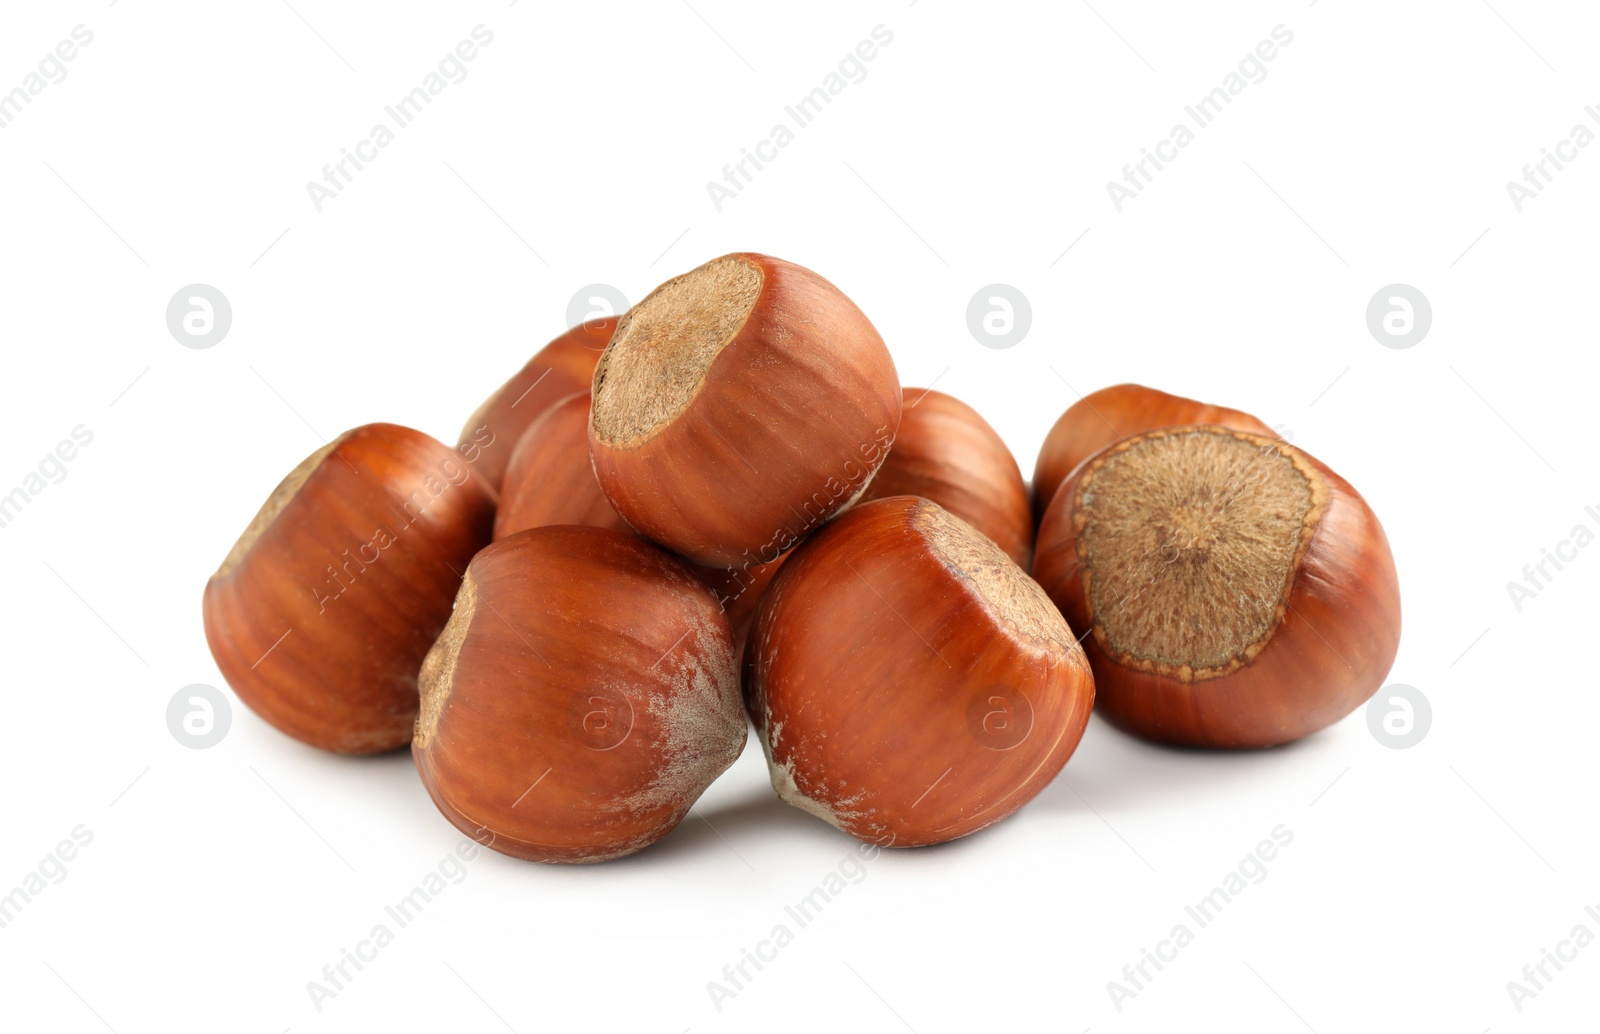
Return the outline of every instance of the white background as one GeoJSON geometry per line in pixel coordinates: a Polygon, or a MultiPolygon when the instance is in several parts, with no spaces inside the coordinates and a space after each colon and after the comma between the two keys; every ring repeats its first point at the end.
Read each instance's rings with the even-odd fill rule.
{"type": "Polygon", "coordinates": [[[1599,907],[1593,648],[1600,549],[1587,548],[1519,611],[1506,587],[1600,508],[1593,425],[1598,147],[1589,147],[1519,212],[1505,189],[1600,103],[1593,10],[1544,0],[1186,4],[731,3],[573,4],[124,3],[8,4],[0,32],[0,91],[16,86],[79,23],[94,39],[0,134],[0,343],[4,356],[0,492],[10,491],[79,423],[95,438],[0,536],[6,663],[0,893],[19,883],[80,823],[94,839],[0,934],[0,1025],[14,1031],[681,1030],[1570,1031],[1595,1021],[1600,945],[1589,946],[1518,1012],[1506,985],[1599,907]],[[462,839],[431,806],[406,754],[352,761],[301,748],[237,705],[226,740],[189,750],[167,731],[167,701],[188,683],[223,684],[201,636],[204,581],[279,477],[329,436],[371,420],[402,422],[449,440],[482,398],[564,325],[574,291],[600,281],[637,300],[659,280],[744,248],[788,257],[834,279],[878,324],[908,385],[937,384],[986,413],[1030,472],[1043,433],[1078,393],[1130,379],[1257,413],[1359,486],[1386,524],[1403,582],[1405,633],[1391,679],[1426,694],[1434,724],[1417,747],[1386,748],[1360,714],[1285,750],[1221,755],[1152,748],[1094,721],[1062,777],[1012,820],[948,847],[883,854],[719,1013],[706,990],[853,850],[852,840],[774,799],[754,743],[672,836],[631,860],[573,870],[484,855],[319,1013],[306,990],[462,839]],[[1105,189],[1281,23],[1294,42],[1120,214],[1105,189]],[[305,190],[480,23],[494,42],[320,214],[305,190]],[[1106,990],[1279,824],[1295,838],[1248,890],[1119,1012],[1106,990]],[[705,190],[880,23],[894,41],[720,213],[705,190]],[[1015,284],[1032,301],[1033,325],[1017,348],[986,350],[967,333],[966,303],[989,283],[1015,284]],[[182,348],[164,324],[168,299],[198,281],[231,299],[232,330],[211,350],[182,348]],[[1434,325],[1416,348],[1384,348],[1366,329],[1368,299],[1397,281],[1428,296],[1434,325]]]}

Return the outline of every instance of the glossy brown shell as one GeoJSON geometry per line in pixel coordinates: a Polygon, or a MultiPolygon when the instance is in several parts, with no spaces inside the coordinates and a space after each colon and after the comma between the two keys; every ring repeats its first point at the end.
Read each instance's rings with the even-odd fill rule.
{"type": "Polygon", "coordinates": [[[1074,628],[1089,631],[1082,642],[1095,673],[1098,709],[1112,724],[1144,738],[1169,744],[1227,748],[1269,747],[1293,741],[1339,721],[1367,701],[1382,684],[1396,658],[1401,626],[1399,586],[1392,554],[1381,524],[1365,500],[1345,480],[1305,452],[1266,437],[1241,433],[1241,437],[1294,452],[1322,476],[1329,492],[1326,506],[1289,586],[1280,626],[1252,660],[1224,675],[1186,680],[1175,675],[1137,670],[1109,655],[1103,630],[1096,624],[1074,521],[1084,478],[1114,450],[1143,439],[1139,434],[1083,463],[1062,487],[1041,523],[1034,574],[1074,628]]]}
{"type": "Polygon", "coordinates": [[[422,433],[395,425],[373,424],[350,431],[317,461],[291,499],[241,556],[233,556],[206,585],[203,608],[206,636],[220,670],[243,702],[278,729],[309,745],[340,753],[361,754],[391,750],[409,743],[418,709],[417,669],[450,615],[463,570],[489,537],[494,511],[494,495],[457,452],[422,433]]]}
{"type": "Polygon", "coordinates": [[[521,532],[485,548],[472,563],[453,620],[422,667],[423,710],[412,752],[425,787],[445,817],[478,842],[510,855],[539,861],[575,863],[605,860],[638,851],[671,831],[713,779],[736,760],[746,741],[746,728],[728,622],[710,592],[681,563],[636,537],[593,527],[544,527],[521,532]]]}
{"type": "Polygon", "coordinates": [[[943,842],[975,832],[1015,812],[1054,778],[1078,745],[1093,705],[1094,687],[1087,661],[1064,625],[1064,643],[1045,643],[1000,620],[973,588],[940,559],[914,523],[919,509],[937,504],[905,496],[859,505],[794,550],[763,599],[745,658],[745,695],[780,795],[862,840],[885,846],[908,847],[943,842]]]}
{"type": "Polygon", "coordinates": [[[601,491],[589,456],[588,431],[590,394],[587,389],[549,407],[526,429],[512,454],[503,483],[493,534],[496,540],[530,528],[557,525],[582,525],[632,533],[601,491]]]}
{"type": "Polygon", "coordinates": [[[464,425],[457,445],[491,487],[499,490],[512,454],[525,429],[552,405],[576,392],[589,390],[595,369],[619,319],[613,316],[586,321],[558,336],[540,350],[517,373],[483,403],[464,425]]]}
{"type": "Polygon", "coordinates": [[[1024,570],[1030,568],[1035,527],[1028,492],[1016,460],[993,427],[974,408],[946,394],[928,389],[906,388],[901,424],[893,448],[863,497],[862,502],[904,494],[928,498],[968,522],[991,539],[1024,570]]]}
{"type": "Polygon", "coordinates": [[[711,588],[714,594],[723,605],[733,631],[736,655],[742,657],[761,599],[789,555],[785,553],[772,562],[733,568],[723,568],[689,563],[695,574],[711,588]]]}
{"type": "Polygon", "coordinates": [[[769,561],[853,502],[882,461],[901,421],[901,394],[895,367],[884,342],[865,315],[835,285],[799,265],[760,255],[741,255],[763,273],[760,293],[743,325],[710,364],[697,392],[683,411],[640,440],[621,446],[607,444],[590,428],[594,467],[604,492],[627,522],[646,536],[698,562],[719,567],[769,561]]]}
{"type": "Polygon", "coordinates": [[[1090,393],[1068,408],[1047,434],[1036,464],[1033,482],[1034,514],[1042,516],[1062,483],[1082,462],[1112,444],[1142,432],[1169,426],[1211,424],[1271,437],[1275,432],[1255,417],[1241,411],[1213,405],[1136,384],[1121,384],[1090,393]]]}

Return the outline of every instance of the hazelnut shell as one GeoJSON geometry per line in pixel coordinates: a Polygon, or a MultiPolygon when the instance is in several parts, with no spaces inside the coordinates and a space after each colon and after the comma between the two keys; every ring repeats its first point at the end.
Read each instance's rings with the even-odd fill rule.
{"type": "Polygon", "coordinates": [[[280,484],[206,586],[203,605],[206,637],[220,670],[242,701],[276,728],[309,745],[340,753],[363,754],[392,750],[409,742],[418,710],[417,667],[449,618],[462,573],[476,551],[489,541],[495,495],[455,451],[420,432],[388,423],[353,429],[307,458],[280,484]]]}
{"type": "Polygon", "coordinates": [[[915,495],[932,500],[984,533],[1024,570],[1030,567],[1035,530],[1028,490],[1017,463],[1001,437],[976,410],[956,398],[930,389],[906,388],[901,426],[891,451],[863,497],[862,502],[899,495],[915,495]]]}
{"type": "Polygon", "coordinates": [[[421,667],[422,708],[412,752],[424,784],[439,810],[460,830],[500,852],[536,861],[572,863],[603,861],[635,852],[663,837],[683,818],[700,794],[742,751],[747,733],[727,620],[710,591],[678,561],[636,537],[593,527],[543,527],[514,534],[481,551],[469,568],[450,623],[421,667]]]}
{"type": "Polygon", "coordinates": [[[1058,489],[1078,465],[1104,448],[1130,436],[1166,426],[1210,424],[1272,437],[1275,431],[1250,414],[1130,383],[1113,386],[1086,395],[1067,409],[1048,433],[1037,460],[1032,486],[1035,514],[1042,517],[1058,489]]]}
{"type": "Polygon", "coordinates": [[[589,389],[597,364],[619,319],[614,316],[589,320],[571,328],[544,346],[512,377],[476,410],[462,429],[457,446],[492,488],[500,489],[510,457],[526,428],[553,404],[578,391],[589,389]]]}
{"type": "Polygon", "coordinates": [[[975,832],[1011,814],[1042,790],[1062,768],[1081,739],[1095,696],[1090,669],[1071,631],[1044,593],[986,537],[927,499],[895,497],[858,506],[797,547],[763,597],[745,659],[745,697],[767,757],[774,787],[782,798],[862,840],[884,846],[909,847],[943,842],[975,832]]]}
{"type": "Polygon", "coordinates": [[[600,489],[589,455],[588,432],[590,393],[585,389],[547,408],[524,432],[511,456],[502,487],[494,529],[495,540],[529,528],[558,525],[576,525],[598,527],[632,534],[632,530],[620,517],[600,489]]]}
{"type": "Polygon", "coordinates": [[[891,355],[869,320],[838,288],[807,268],[763,255],[739,254],[723,257],[663,285],[623,316],[596,372],[590,438],[595,470],[603,490],[621,516],[646,537],[702,564],[731,567],[783,551],[854,502],[880,466],[901,420],[901,395],[891,355]]]}
{"type": "Polygon", "coordinates": [[[1062,487],[1041,524],[1034,574],[1074,628],[1085,630],[1083,646],[1095,673],[1098,710],[1113,724],[1140,737],[1167,744],[1227,748],[1266,747],[1290,742],[1335,723],[1371,698],[1387,676],[1398,650],[1401,616],[1397,572],[1384,530],[1367,502],[1345,480],[1308,454],[1274,438],[1208,426],[1168,428],[1137,435],[1104,450],[1079,467],[1062,487]],[[1095,484],[1099,472],[1117,455],[1151,440],[1219,434],[1287,458],[1320,481],[1322,499],[1283,584],[1268,634],[1250,645],[1248,659],[1201,671],[1176,659],[1160,665],[1119,654],[1095,610],[1092,565],[1087,561],[1085,504],[1107,492],[1095,484]]]}

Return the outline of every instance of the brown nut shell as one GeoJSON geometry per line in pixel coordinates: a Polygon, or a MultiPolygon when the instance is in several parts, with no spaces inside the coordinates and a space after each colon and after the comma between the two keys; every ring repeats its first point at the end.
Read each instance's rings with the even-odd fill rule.
{"type": "Polygon", "coordinates": [[[409,742],[418,709],[417,668],[449,618],[462,571],[488,540],[494,513],[494,494],[455,451],[420,432],[394,425],[375,424],[353,429],[307,458],[280,484],[206,586],[203,609],[207,639],[220,670],[242,701],[276,728],[309,745],[340,753],[363,754],[392,750],[409,742]]]}
{"type": "Polygon", "coordinates": [[[862,504],[795,549],[762,600],[745,660],[745,693],[779,796],[858,838],[882,846],[909,847],[943,842],[975,832],[1013,813],[1047,785],[1075,751],[1095,698],[1091,672],[1074,636],[1044,592],[986,537],[929,500],[903,496],[862,504]]]}
{"type": "Polygon", "coordinates": [[[564,332],[541,349],[518,372],[491,395],[467,421],[459,437],[458,448],[490,486],[499,491],[512,454],[525,429],[550,406],[575,392],[589,390],[595,368],[618,322],[618,316],[591,319],[564,332]]]}
{"type": "Polygon", "coordinates": [[[1028,491],[1015,458],[992,426],[968,404],[932,389],[906,388],[900,429],[889,455],[863,497],[862,502],[899,495],[915,495],[934,501],[990,538],[1025,571],[1030,567],[1035,530],[1028,491]]]}
{"type": "Polygon", "coordinates": [[[1228,748],[1265,747],[1290,742],[1339,721],[1369,699],[1386,678],[1398,650],[1401,619],[1398,579],[1386,535],[1369,505],[1347,482],[1314,458],[1278,439],[1212,426],[1168,428],[1132,436],[1087,460],[1062,487],[1041,524],[1034,574],[1074,627],[1088,630],[1083,645],[1096,674],[1097,705],[1105,718],[1134,735],[1169,744],[1228,748]]]}
{"type": "Polygon", "coordinates": [[[620,517],[600,489],[589,454],[588,433],[590,394],[585,389],[547,408],[525,431],[512,454],[504,479],[494,527],[495,541],[529,528],[559,525],[576,525],[598,527],[632,534],[632,530],[620,517]]]}
{"type": "Polygon", "coordinates": [[[709,586],[727,614],[733,631],[736,657],[742,657],[761,598],[778,573],[790,553],[784,553],[774,560],[764,563],[755,562],[734,568],[715,567],[691,563],[691,567],[695,574],[709,586]]]}
{"type": "Polygon", "coordinates": [[[1034,513],[1041,518],[1060,486],[1080,463],[1118,441],[1141,432],[1172,426],[1210,424],[1272,437],[1276,432],[1249,413],[1213,405],[1136,384],[1121,384],[1089,393],[1067,409],[1048,433],[1037,460],[1033,481],[1034,513]]]}
{"type": "Polygon", "coordinates": [[[659,287],[622,317],[596,372],[590,438],[595,470],[603,490],[622,517],[647,537],[703,564],[730,567],[782,552],[855,501],[883,461],[900,422],[901,394],[890,353],[866,316],[835,286],[804,267],[766,256],[736,253],[713,261],[659,287]]]}
{"type": "Polygon", "coordinates": [[[558,863],[598,862],[636,852],[670,832],[705,789],[742,751],[747,733],[727,620],[709,590],[678,561],[638,538],[594,527],[543,527],[519,533],[483,549],[469,568],[450,623],[421,667],[422,708],[412,752],[427,791],[446,818],[480,843],[516,857],[558,863]]]}
{"type": "MultiPolygon", "coordinates": [[[[592,526],[637,535],[619,516],[599,487],[590,457],[587,433],[591,396],[585,390],[547,409],[522,435],[507,471],[495,520],[495,541],[530,528],[560,525],[592,526]]],[[[728,616],[734,633],[735,657],[740,656],[761,595],[783,561],[781,557],[772,563],[743,565],[732,569],[687,562],[692,573],[712,590],[728,616]]]]}

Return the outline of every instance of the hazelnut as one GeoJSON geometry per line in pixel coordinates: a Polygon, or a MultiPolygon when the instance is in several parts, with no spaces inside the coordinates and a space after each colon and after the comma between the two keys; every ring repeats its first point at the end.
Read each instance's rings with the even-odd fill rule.
{"type": "Polygon", "coordinates": [[[1061,770],[1081,739],[1095,697],[1091,672],[1076,639],[1043,590],[986,537],[930,500],[902,496],[860,505],[810,538],[788,559],[762,600],[745,658],[745,694],[779,797],[867,842],[905,847],[943,842],[975,832],[1009,815],[1035,796],[1061,770]]]}
{"type": "Polygon", "coordinates": [[[900,422],[901,397],[894,365],[881,338],[862,312],[831,283],[802,266],[755,254],[733,254],[714,260],[657,288],[622,317],[596,371],[590,435],[593,462],[601,487],[621,517],[647,537],[703,564],[732,568],[753,558],[768,560],[855,502],[884,459],[900,422]]]}
{"type": "Polygon", "coordinates": [[[1040,526],[1035,575],[1074,627],[1087,630],[1085,649],[1095,672],[1099,708],[1107,720],[1136,735],[1164,743],[1231,748],[1265,747],[1292,741],[1336,722],[1366,701],[1380,687],[1398,651],[1401,602],[1394,563],[1382,526],[1364,499],[1345,481],[1307,453],[1273,438],[1210,425],[1145,431],[1108,448],[1081,465],[1062,487],[1040,526]]]}
{"type": "Polygon", "coordinates": [[[409,742],[418,709],[417,667],[448,619],[463,570],[489,538],[494,514],[494,494],[455,451],[418,431],[390,424],[372,424],[347,432],[308,457],[278,485],[205,587],[203,610],[206,635],[216,663],[241,700],[278,729],[307,744],[339,753],[362,754],[391,750],[409,742]]]}
{"type": "Polygon", "coordinates": [[[582,525],[632,533],[601,491],[589,456],[588,433],[590,395],[587,389],[547,408],[523,433],[511,455],[502,486],[494,528],[495,540],[529,528],[557,525],[582,525]]]}
{"type": "Polygon", "coordinates": [[[679,562],[639,538],[593,527],[543,527],[514,534],[484,549],[469,566],[451,620],[421,667],[422,706],[412,751],[424,784],[439,810],[458,828],[503,853],[540,862],[600,862],[636,852],[668,834],[712,781],[739,756],[746,740],[746,726],[727,619],[708,589],[679,562]]]}

